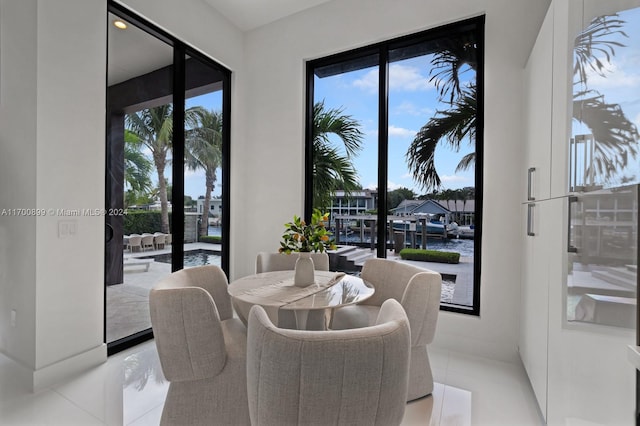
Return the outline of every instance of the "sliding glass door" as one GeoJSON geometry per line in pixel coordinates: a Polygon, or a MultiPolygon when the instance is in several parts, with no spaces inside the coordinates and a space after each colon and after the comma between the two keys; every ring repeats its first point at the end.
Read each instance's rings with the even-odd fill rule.
{"type": "Polygon", "coordinates": [[[183,44],[116,4],[109,4],[109,28],[107,108],[107,162],[105,280],[105,337],[110,354],[152,337],[148,305],[148,291],[165,276],[184,267],[212,264],[228,269],[228,220],[222,209],[228,205],[229,93],[230,72],[210,59],[192,51],[183,44]]]}

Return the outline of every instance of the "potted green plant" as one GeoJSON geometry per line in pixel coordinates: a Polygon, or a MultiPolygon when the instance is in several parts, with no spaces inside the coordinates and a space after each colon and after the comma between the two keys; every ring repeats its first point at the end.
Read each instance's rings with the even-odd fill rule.
{"type": "Polygon", "coordinates": [[[312,214],[310,223],[295,215],[292,222],[285,223],[285,231],[282,237],[280,244],[279,252],[289,254],[293,252],[298,252],[299,256],[295,266],[294,285],[303,287],[314,283],[314,265],[309,253],[314,252],[324,252],[327,250],[332,250],[336,248],[335,242],[331,237],[331,233],[326,227],[325,223],[328,222],[329,213],[323,213],[319,210],[315,209],[312,214]]]}

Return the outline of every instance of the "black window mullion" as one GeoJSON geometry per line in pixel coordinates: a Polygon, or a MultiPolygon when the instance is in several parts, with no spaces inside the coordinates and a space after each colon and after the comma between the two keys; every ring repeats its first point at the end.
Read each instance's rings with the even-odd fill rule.
{"type": "Polygon", "coordinates": [[[306,89],[306,117],[305,138],[306,142],[305,147],[305,168],[304,173],[305,177],[304,198],[304,214],[305,220],[310,221],[313,208],[313,147],[313,116],[314,94],[314,66],[307,64],[306,77],[307,86],[306,89]]]}
{"type": "Polygon", "coordinates": [[[222,252],[221,267],[226,274],[230,277],[230,261],[229,257],[230,251],[230,197],[230,185],[229,172],[231,168],[230,154],[231,140],[230,130],[231,128],[231,73],[225,70],[223,80],[223,97],[222,102],[223,128],[222,143],[223,141],[222,154],[222,189],[223,187],[222,200],[223,209],[222,216],[222,252]]]}
{"type": "Polygon", "coordinates": [[[388,72],[389,68],[388,53],[388,45],[382,45],[379,50],[379,65],[378,122],[378,202],[377,215],[378,219],[377,238],[377,257],[382,258],[386,258],[387,226],[386,222],[387,208],[388,155],[388,72]]]}
{"type": "Polygon", "coordinates": [[[172,150],[172,210],[173,232],[175,244],[172,244],[172,271],[183,269],[184,257],[184,187],[185,121],[185,50],[183,45],[177,43],[174,47],[173,62],[174,71],[173,76],[173,127],[172,150]]]}

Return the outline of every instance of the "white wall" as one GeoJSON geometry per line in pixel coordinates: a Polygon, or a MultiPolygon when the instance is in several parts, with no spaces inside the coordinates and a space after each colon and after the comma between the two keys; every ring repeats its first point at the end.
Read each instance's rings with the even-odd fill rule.
{"type": "Polygon", "coordinates": [[[106,360],[106,348],[103,342],[103,274],[104,218],[99,216],[66,218],[52,214],[49,209],[99,208],[104,206],[105,64],[106,55],[105,4],[102,0],[14,1],[2,0],[2,77],[0,89],[2,93],[2,146],[1,209],[24,208],[42,209],[47,215],[35,217],[3,217],[0,228],[3,235],[1,255],[2,282],[1,327],[1,350],[21,364],[30,375],[33,387],[38,388],[74,370],[106,360]],[[58,238],[59,220],[72,220],[78,232],[73,238],[58,238]],[[16,312],[15,327],[10,325],[11,310],[16,312]]]}
{"type": "Polygon", "coordinates": [[[242,164],[235,163],[232,201],[233,217],[232,278],[253,273],[255,253],[262,250],[276,250],[284,224],[293,214],[301,214],[303,209],[304,103],[304,61],[486,13],[484,221],[480,317],[441,312],[436,341],[437,345],[509,360],[516,360],[520,278],[519,191],[521,154],[521,100],[523,67],[549,2],[532,2],[525,0],[441,0],[426,2],[422,0],[343,0],[333,1],[247,33],[245,39],[245,77],[242,81],[246,96],[246,107],[233,120],[241,120],[246,126],[244,139],[234,141],[234,150],[241,153],[242,164]]]}
{"type": "MultiPolygon", "coordinates": [[[[36,71],[37,57],[36,2],[1,1],[0,7],[0,209],[36,208],[36,122],[34,118],[36,110],[36,71]]],[[[35,258],[36,218],[0,215],[0,350],[18,360],[26,366],[35,367],[35,258]],[[19,313],[15,327],[10,326],[10,315],[12,308],[19,313]]]]}

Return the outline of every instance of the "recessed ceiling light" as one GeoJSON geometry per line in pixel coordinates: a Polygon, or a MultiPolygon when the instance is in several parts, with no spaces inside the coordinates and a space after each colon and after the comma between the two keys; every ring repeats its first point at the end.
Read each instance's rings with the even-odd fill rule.
{"type": "Polygon", "coordinates": [[[127,28],[127,24],[123,21],[121,20],[114,20],[113,23],[114,26],[119,29],[123,30],[127,28]]]}

